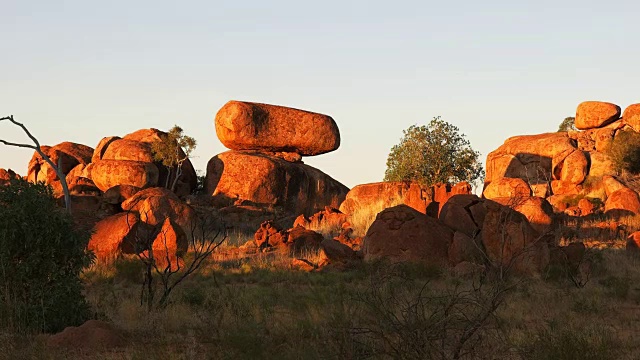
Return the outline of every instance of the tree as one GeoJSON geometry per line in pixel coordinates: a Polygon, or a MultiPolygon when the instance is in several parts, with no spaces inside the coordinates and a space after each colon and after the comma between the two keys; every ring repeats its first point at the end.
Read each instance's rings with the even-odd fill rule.
{"type": "Polygon", "coordinates": [[[384,181],[414,181],[427,185],[432,185],[439,182],[448,183],[466,181],[473,183],[484,176],[484,170],[479,158],[480,154],[472,149],[464,134],[460,134],[457,127],[444,121],[440,117],[436,117],[426,126],[411,125],[408,129],[403,131],[404,135],[399,144],[392,148],[387,160],[387,166],[384,181]]]}
{"type": "Polygon", "coordinates": [[[575,117],[566,117],[559,126],[558,131],[559,132],[560,132],[574,131],[578,129],[575,126],[575,117]]]}
{"type": "Polygon", "coordinates": [[[168,172],[165,187],[174,192],[178,181],[182,175],[182,166],[185,161],[188,160],[190,155],[196,146],[196,140],[189,136],[183,134],[183,129],[177,125],[174,125],[165,136],[161,136],[161,140],[153,143],[152,148],[155,160],[161,162],[167,168],[168,172]],[[171,174],[175,175],[170,184],[171,174]],[[175,169],[175,174],[173,173],[175,169]]]}
{"type": "Polygon", "coordinates": [[[0,143],[5,145],[33,149],[47,162],[56,173],[61,183],[65,201],[65,206],[68,212],[71,212],[71,203],[69,189],[66,180],[66,176],[54,162],[42,151],[41,146],[38,141],[23,124],[14,120],[13,115],[0,118],[0,122],[5,121],[9,121],[22,129],[29,138],[33,141],[34,145],[19,143],[15,143],[0,139],[0,143]]]}
{"type": "Polygon", "coordinates": [[[57,332],[68,326],[78,326],[90,317],[90,309],[83,295],[83,288],[79,273],[92,263],[94,255],[86,249],[91,233],[77,229],[69,213],[59,208],[50,188],[42,183],[33,184],[22,179],[11,179],[8,186],[0,186],[0,328],[18,332],[36,331],[57,332]]]}

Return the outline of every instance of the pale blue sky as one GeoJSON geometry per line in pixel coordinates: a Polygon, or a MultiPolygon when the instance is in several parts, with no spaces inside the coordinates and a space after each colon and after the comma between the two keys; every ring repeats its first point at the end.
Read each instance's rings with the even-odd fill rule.
{"type": "MultiPolygon", "coordinates": [[[[45,144],[73,141],[95,146],[103,136],[122,135],[141,128],[169,129],[176,122],[199,141],[193,164],[203,171],[209,158],[225,150],[215,135],[213,119],[218,109],[230,99],[280,104],[333,115],[341,131],[342,145],[336,152],[304,159],[348,186],[382,180],[388,152],[411,124],[424,124],[437,115],[459,127],[484,158],[509,136],[554,131],[565,116],[572,116],[580,100],[608,100],[623,107],[640,101],[640,30],[638,24],[640,3],[631,1],[313,1],[22,1],[0,0],[0,115],[14,114],[45,144]]],[[[24,173],[32,151],[0,146],[0,166],[24,173]]],[[[6,123],[0,126],[0,137],[16,141],[24,138],[6,123]]]]}

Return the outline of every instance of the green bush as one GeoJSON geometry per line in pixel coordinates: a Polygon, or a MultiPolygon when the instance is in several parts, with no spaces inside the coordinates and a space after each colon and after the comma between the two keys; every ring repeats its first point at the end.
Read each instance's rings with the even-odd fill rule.
{"type": "Polygon", "coordinates": [[[622,172],[624,171],[633,174],[640,174],[640,134],[632,130],[624,130],[617,133],[611,146],[608,152],[608,154],[618,172],[622,172]]]}
{"type": "Polygon", "coordinates": [[[70,216],[66,211],[57,207],[50,188],[42,184],[32,184],[23,180],[15,180],[8,185],[0,188],[0,328],[15,332],[41,331],[48,332],[56,332],[68,326],[79,325],[89,317],[89,307],[82,294],[82,284],[79,276],[82,269],[91,264],[94,255],[86,249],[90,234],[76,229],[70,216]]]}

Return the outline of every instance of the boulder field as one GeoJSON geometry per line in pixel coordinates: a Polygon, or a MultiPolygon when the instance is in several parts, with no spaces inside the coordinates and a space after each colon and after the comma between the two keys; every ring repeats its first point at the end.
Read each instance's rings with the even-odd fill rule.
{"type": "Polygon", "coordinates": [[[545,198],[551,203],[556,212],[566,212],[571,215],[587,215],[599,210],[597,205],[604,204],[603,210],[607,212],[628,213],[638,214],[640,210],[637,193],[618,181],[617,193],[605,190],[606,184],[619,175],[609,155],[609,148],[623,131],[640,131],[640,104],[635,104],[628,107],[620,119],[620,107],[611,103],[592,101],[580,103],[576,111],[575,124],[578,131],[574,131],[518,136],[507,139],[503,145],[489,154],[486,163],[486,175],[483,196],[489,199],[508,197],[526,198],[531,197],[545,198]],[[583,202],[581,207],[576,203],[581,199],[588,199],[594,206],[589,206],[583,202]]]}

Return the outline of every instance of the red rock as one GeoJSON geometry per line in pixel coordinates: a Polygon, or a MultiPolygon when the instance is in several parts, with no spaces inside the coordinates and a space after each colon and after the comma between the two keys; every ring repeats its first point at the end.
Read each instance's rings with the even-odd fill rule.
{"type": "Polygon", "coordinates": [[[335,229],[340,229],[344,223],[348,221],[348,215],[344,214],[337,209],[326,206],[325,210],[317,213],[308,218],[303,215],[298,216],[294,222],[293,227],[300,226],[309,229],[322,229],[326,230],[335,229]]]}
{"type": "Polygon", "coordinates": [[[549,233],[552,229],[553,221],[553,207],[548,201],[543,198],[535,197],[529,197],[518,199],[500,198],[492,199],[495,201],[516,211],[525,216],[531,227],[541,235],[549,233]]]}
{"type": "Polygon", "coordinates": [[[630,234],[627,239],[626,248],[627,251],[636,254],[640,254],[640,232],[635,232],[631,234],[630,234]]]}
{"type": "Polygon", "coordinates": [[[7,170],[0,168],[0,186],[3,186],[9,184],[12,179],[18,179],[21,177],[12,170],[10,169],[7,170]]]}
{"type": "Polygon", "coordinates": [[[583,188],[582,185],[572,184],[574,183],[565,182],[561,180],[553,180],[551,183],[552,190],[554,195],[576,195],[582,192],[583,188]]]}
{"type": "MultiPolygon", "coordinates": [[[[161,227],[157,235],[153,241],[151,247],[153,251],[153,258],[156,265],[160,270],[169,269],[175,271],[184,267],[183,255],[188,251],[188,242],[187,237],[181,227],[169,218],[166,218],[161,227]]],[[[149,257],[149,251],[146,251],[143,256],[149,257]]]]}
{"type": "Polygon", "coordinates": [[[157,167],[152,163],[135,161],[113,160],[100,160],[94,164],[91,173],[91,177],[95,184],[101,191],[105,191],[114,186],[121,185],[129,185],[144,188],[153,187],[158,185],[159,172],[157,167]]]}
{"type": "Polygon", "coordinates": [[[614,211],[622,213],[627,213],[640,214],[640,198],[638,197],[638,193],[628,188],[624,188],[614,192],[610,195],[609,195],[605,204],[605,212],[609,213],[610,212],[614,211]]]}
{"type": "Polygon", "coordinates": [[[289,229],[286,244],[291,255],[300,255],[310,251],[316,251],[320,249],[320,245],[324,239],[322,235],[314,231],[305,229],[305,228],[299,226],[289,229]]]}
{"type": "Polygon", "coordinates": [[[605,154],[598,152],[593,152],[589,154],[590,156],[590,162],[589,177],[600,177],[614,175],[617,173],[614,165],[610,158],[605,154]]]}
{"type": "Polygon", "coordinates": [[[94,150],[92,157],[91,162],[97,162],[97,161],[102,159],[105,152],[111,143],[122,138],[115,136],[111,136],[109,137],[102,138],[94,150]]]}
{"type": "Polygon", "coordinates": [[[90,320],[78,327],[70,327],[66,328],[60,333],[48,337],[46,342],[47,346],[55,348],[63,348],[71,350],[98,351],[109,350],[122,347],[127,344],[126,338],[122,332],[117,329],[111,324],[96,320],[90,320]]]}
{"type": "MultiPolygon", "coordinates": [[[[110,204],[118,205],[122,203],[126,200],[132,197],[142,189],[134,186],[128,185],[117,185],[106,190],[103,195],[102,198],[103,201],[110,204]]],[[[150,189],[156,189],[155,187],[150,189]]]]}
{"type": "Polygon", "coordinates": [[[291,268],[295,270],[303,271],[307,272],[311,272],[317,269],[317,265],[316,265],[305,259],[292,259],[291,264],[291,268]]]}
{"type": "Polygon", "coordinates": [[[615,129],[609,128],[604,128],[596,130],[595,135],[595,147],[598,152],[607,152],[612,145],[615,133],[615,129]]]}
{"type": "Polygon", "coordinates": [[[228,148],[234,150],[260,150],[272,152],[294,152],[304,156],[318,155],[336,150],[340,144],[340,135],[337,125],[331,117],[324,115],[286,107],[248,102],[230,101],[219,110],[215,119],[216,133],[221,142],[228,148]]]}
{"type": "Polygon", "coordinates": [[[582,216],[586,216],[590,215],[594,213],[596,207],[595,206],[592,202],[585,198],[581,199],[580,199],[578,203],[578,207],[582,216]]]}
{"type": "Polygon", "coordinates": [[[99,262],[108,262],[113,260],[122,253],[122,246],[127,238],[129,243],[136,242],[131,239],[136,237],[137,229],[133,227],[140,222],[136,215],[129,213],[121,213],[105,218],[96,224],[87,248],[94,252],[99,262]]]}
{"type": "Polygon", "coordinates": [[[254,241],[256,245],[259,249],[264,249],[268,247],[275,247],[283,245],[287,240],[288,233],[280,228],[272,221],[266,221],[261,224],[259,228],[254,235],[254,241]]]}
{"type": "MultiPolygon", "coordinates": [[[[463,233],[472,238],[481,230],[479,226],[483,222],[476,222],[472,209],[476,204],[480,203],[480,199],[474,195],[458,195],[451,198],[443,207],[439,215],[439,220],[451,229],[457,232],[463,233]]],[[[483,216],[478,213],[479,208],[475,208],[478,219],[483,216]]]]}
{"type": "MultiPolygon", "coordinates": [[[[41,146],[41,150],[59,167],[62,173],[67,174],[76,166],[79,164],[87,165],[91,160],[93,149],[85,145],[68,142],[64,142],[52,147],[46,146],[41,146]]],[[[29,163],[27,178],[30,182],[36,182],[43,181],[49,184],[59,179],[54,169],[35,151],[29,163]]]]}
{"type": "Polygon", "coordinates": [[[448,250],[453,238],[453,232],[437,220],[427,216],[405,205],[399,205],[380,212],[369,229],[363,241],[363,254],[366,261],[383,258],[393,261],[406,261],[419,262],[439,266],[446,266],[448,262],[448,250]]]}
{"type": "Polygon", "coordinates": [[[567,133],[561,132],[535,135],[518,136],[507,139],[503,145],[489,154],[487,158],[485,187],[492,182],[501,178],[517,178],[524,179],[531,184],[541,184],[548,183],[554,176],[556,168],[570,154],[576,149],[567,133]]]}
{"type": "Polygon", "coordinates": [[[506,269],[511,269],[519,273],[532,274],[540,273],[549,263],[549,250],[547,244],[530,225],[525,217],[521,214],[497,203],[487,200],[483,202],[487,211],[482,227],[481,236],[486,255],[494,266],[500,266],[506,269]]]}
{"type": "Polygon", "coordinates": [[[320,244],[323,252],[323,256],[330,262],[334,263],[339,262],[347,262],[359,259],[356,252],[350,247],[340,242],[335,240],[325,239],[320,244]]]}
{"type": "Polygon", "coordinates": [[[627,107],[624,111],[622,119],[625,124],[631,126],[636,132],[640,132],[640,104],[632,104],[627,107]]]}
{"type": "Polygon", "coordinates": [[[454,266],[462,262],[483,263],[484,260],[482,252],[479,245],[471,238],[465,234],[460,232],[455,232],[453,238],[452,244],[449,248],[448,255],[450,263],[454,266]]]}
{"type": "Polygon", "coordinates": [[[152,152],[150,143],[146,143],[138,141],[126,139],[119,139],[111,142],[104,152],[101,158],[103,160],[127,160],[154,163],[154,157],[152,152]]]}
{"type": "Polygon", "coordinates": [[[552,206],[554,210],[554,212],[559,212],[557,213],[563,212],[568,208],[568,204],[566,200],[566,196],[564,195],[555,195],[548,197],[547,200],[552,206]]]}
{"type": "Polygon", "coordinates": [[[527,198],[531,196],[531,189],[527,183],[527,182],[519,178],[500,178],[502,179],[497,179],[488,184],[483,192],[483,196],[488,199],[501,198],[527,198]]]}
{"type": "Polygon", "coordinates": [[[358,209],[376,207],[380,206],[387,208],[402,203],[413,208],[419,212],[426,213],[427,207],[431,201],[432,190],[424,186],[417,183],[401,182],[378,182],[380,183],[362,184],[356,186],[347,193],[345,199],[340,205],[340,211],[346,214],[352,214],[358,209]]]}
{"type": "Polygon", "coordinates": [[[586,177],[588,170],[588,161],[582,150],[576,150],[565,158],[562,164],[560,180],[566,183],[575,184],[581,184],[586,177]]]}
{"type": "Polygon", "coordinates": [[[167,189],[162,187],[153,187],[137,191],[135,194],[123,202],[122,203],[122,209],[126,211],[139,211],[141,204],[147,199],[155,196],[166,197],[176,201],[181,201],[174,193],[167,189]]]}
{"type": "Polygon", "coordinates": [[[215,201],[226,206],[233,204],[237,200],[248,201],[257,206],[268,208],[275,208],[279,207],[290,213],[310,215],[323,209],[327,206],[337,208],[348,192],[348,188],[319,170],[304,164],[291,163],[278,158],[261,155],[230,151],[218,155],[211,159],[207,166],[207,173],[205,189],[205,193],[213,195],[215,201]]]}
{"type": "Polygon", "coordinates": [[[168,218],[178,224],[189,238],[198,230],[198,218],[194,209],[188,205],[178,200],[165,196],[151,196],[142,201],[138,209],[141,221],[151,225],[157,225],[162,223],[168,218]]]}
{"type": "Polygon", "coordinates": [[[611,176],[605,176],[602,178],[602,182],[607,196],[610,196],[615,192],[622,189],[626,189],[626,186],[624,185],[613,177],[611,176]]]}
{"type": "Polygon", "coordinates": [[[585,130],[603,127],[619,119],[621,111],[620,107],[611,103],[595,101],[587,101],[578,105],[575,122],[575,126],[580,130],[585,130]]]}

